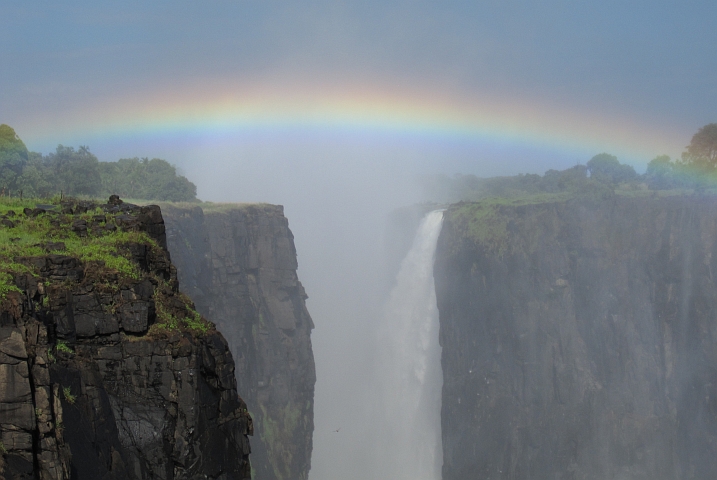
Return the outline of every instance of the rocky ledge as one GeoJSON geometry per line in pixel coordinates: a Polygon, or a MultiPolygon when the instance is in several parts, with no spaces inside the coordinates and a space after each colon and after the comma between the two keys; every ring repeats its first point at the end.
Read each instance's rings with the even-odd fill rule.
{"type": "Polygon", "coordinates": [[[69,201],[57,206],[26,207],[23,214],[4,211],[0,233],[9,239],[0,251],[0,269],[4,276],[0,288],[0,477],[7,479],[250,479],[248,435],[254,430],[244,402],[237,394],[234,362],[224,338],[179,290],[175,271],[167,252],[163,218],[158,206],[141,207],[125,204],[115,197],[106,205],[69,201]]]}

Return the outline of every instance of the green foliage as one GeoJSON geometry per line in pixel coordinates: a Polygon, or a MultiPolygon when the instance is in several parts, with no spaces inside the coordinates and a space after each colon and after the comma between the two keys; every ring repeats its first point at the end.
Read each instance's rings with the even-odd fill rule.
{"type": "MultiPolygon", "coordinates": [[[[63,242],[66,248],[60,253],[79,259],[87,265],[91,264],[100,268],[94,268],[102,275],[108,274],[116,276],[118,280],[127,279],[141,279],[141,273],[138,267],[125,252],[128,244],[135,243],[142,243],[158,249],[156,242],[144,232],[128,232],[117,229],[113,231],[105,231],[100,235],[89,234],[82,237],[71,231],[69,223],[75,218],[66,218],[64,225],[60,220],[63,216],[48,214],[31,217],[21,214],[11,217],[16,225],[12,228],[0,227],[0,297],[10,291],[17,290],[12,281],[11,273],[27,273],[38,274],[26,263],[19,260],[23,258],[41,256],[47,253],[43,245],[49,242],[63,242]]],[[[0,212],[6,212],[13,209],[20,211],[23,206],[34,207],[37,202],[0,197],[0,212]]],[[[98,209],[81,214],[80,218],[91,221],[93,215],[99,214],[103,210],[98,209]]]]}
{"type": "Polygon", "coordinates": [[[159,158],[147,159],[132,158],[130,159],[121,159],[116,162],[104,162],[100,164],[103,188],[105,192],[117,194],[124,198],[148,199],[166,201],[196,201],[196,186],[183,176],[177,175],[176,168],[168,162],[159,158]]]}
{"type": "Polygon", "coordinates": [[[470,238],[477,244],[501,256],[505,251],[508,233],[507,228],[507,221],[506,217],[500,214],[499,206],[495,204],[487,202],[480,202],[478,203],[471,203],[462,205],[453,211],[453,217],[456,225],[461,225],[465,230],[464,234],[470,238]]]}
{"type": "Polygon", "coordinates": [[[98,160],[89,150],[88,146],[80,146],[76,152],[73,147],[65,147],[59,144],[55,152],[48,155],[46,161],[53,176],[55,191],[60,190],[66,195],[85,195],[92,196],[101,194],[101,180],[98,160]]]}
{"type": "Polygon", "coordinates": [[[461,237],[469,239],[477,245],[499,256],[509,252],[509,243],[508,218],[504,213],[504,208],[557,202],[564,202],[575,196],[568,192],[559,193],[530,195],[512,198],[497,197],[469,203],[460,203],[451,207],[450,214],[454,228],[460,229],[461,237]]]}
{"type": "Polygon", "coordinates": [[[66,196],[107,196],[117,194],[125,198],[129,197],[150,200],[177,201],[196,201],[196,186],[185,177],[177,174],[176,168],[165,160],[142,158],[121,159],[116,162],[99,162],[96,156],[92,154],[87,146],[80,146],[77,150],[59,144],[55,151],[45,156],[28,150],[12,128],[3,124],[0,128],[0,194],[18,196],[21,190],[24,197],[48,197],[62,193],[66,196]]]}
{"type": "Polygon", "coordinates": [[[210,324],[205,320],[201,316],[197,311],[191,310],[189,316],[185,317],[185,323],[189,329],[199,333],[206,334],[210,327],[210,324]]]}
{"type": "Polygon", "coordinates": [[[591,178],[601,183],[615,185],[633,181],[637,178],[637,174],[632,166],[621,164],[615,156],[606,153],[602,153],[593,157],[587,164],[587,168],[591,178]]]}
{"type": "Polygon", "coordinates": [[[530,196],[549,194],[569,194],[575,196],[594,196],[595,192],[603,192],[599,195],[603,197],[607,190],[613,190],[623,184],[636,184],[639,178],[632,167],[620,164],[615,157],[607,154],[600,154],[587,163],[591,166],[579,165],[560,171],[556,170],[548,170],[543,176],[530,174],[507,177],[479,178],[472,175],[458,175],[452,178],[441,176],[424,177],[424,187],[430,200],[453,203],[459,201],[479,201],[491,198],[501,198],[514,199],[530,196]]]}
{"type": "Polygon", "coordinates": [[[17,187],[17,180],[21,175],[24,167],[28,160],[28,151],[25,145],[12,128],[4,123],[0,127],[0,191],[4,188],[7,195],[8,190],[15,190],[17,187]]]}
{"type": "Polygon", "coordinates": [[[214,325],[202,317],[195,309],[190,299],[185,294],[169,295],[170,290],[165,282],[161,282],[155,290],[154,298],[157,317],[157,322],[150,329],[150,334],[163,331],[187,330],[195,334],[206,334],[214,325]]]}
{"type": "Polygon", "coordinates": [[[68,385],[68,387],[63,387],[63,393],[64,397],[69,404],[73,405],[76,401],[76,396],[71,393],[71,389],[68,385]]]}
{"type": "Polygon", "coordinates": [[[6,455],[8,452],[2,441],[0,441],[0,454],[6,455]]]}
{"type": "MultiPolygon", "coordinates": [[[[0,272],[0,299],[4,299],[8,293],[13,291],[15,292],[22,293],[18,287],[14,285],[12,275],[6,272],[0,272]]],[[[0,263],[0,269],[2,266],[0,263]]]]}
{"type": "Polygon", "coordinates": [[[66,342],[59,340],[56,344],[55,349],[59,352],[61,352],[69,354],[74,354],[74,351],[68,346],[66,342]]]}
{"type": "Polygon", "coordinates": [[[682,158],[685,164],[704,172],[711,172],[717,169],[717,123],[711,123],[699,129],[692,138],[686,152],[683,153],[682,158]]]}

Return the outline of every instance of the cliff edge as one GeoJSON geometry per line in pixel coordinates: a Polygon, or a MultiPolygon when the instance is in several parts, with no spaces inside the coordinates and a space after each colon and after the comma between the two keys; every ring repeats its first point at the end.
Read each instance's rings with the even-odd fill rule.
{"type": "Polygon", "coordinates": [[[439,240],[434,273],[441,327],[442,363],[444,374],[442,424],[445,480],[488,479],[576,479],[665,480],[714,478],[717,474],[717,311],[717,198],[706,196],[691,196],[626,198],[618,196],[601,201],[575,200],[537,204],[464,203],[449,207],[439,240]]]}
{"type": "Polygon", "coordinates": [[[250,479],[248,438],[253,428],[245,403],[237,394],[234,363],[226,342],[210,322],[196,312],[189,298],[179,293],[175,267],[170,263],[163,219],[158,206],[136,207],[111,198],[111,203],[102,206],[83,201],[24,208],[23,214],[4,205],[0,221],[2,281],[0,285],[0,477],[7,479],[143,479],[250,479]]]}
{"type": "Polygon", "coordinates": [[[237,382],[254,420],[257,434],[252,440],[252,468],[256,477],[265,480],[302,480],[308,477],[312,451],[314,387],[316,376],[310,335],[314,326],[305,304],[307,296],[296,272],[298,264],[293,238],[281,206],[262,204],[205,204],[201,207],[163,205],[167,229],[167,240],[183,289],[195,303],[199,312],[216,322],[218,328],[227,339],[237,365],[237,382]]]}

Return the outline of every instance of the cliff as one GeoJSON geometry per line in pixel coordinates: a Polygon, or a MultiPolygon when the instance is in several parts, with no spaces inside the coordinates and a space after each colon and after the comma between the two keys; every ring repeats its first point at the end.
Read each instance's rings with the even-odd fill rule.
{"type": "Polygon", "coordinates": [[[253,427],[244,402],[237,394],[234,363],[226,342],[209,321],[197,314],[191,302],[179,293],[175,269],[169,260],[162,214],[157,206],[139,207],[121,203],[115,197],[109,205],[69,202],[54,206],[40,206],[17,213],[4,206],[0,230],[0,264],[2,271],[0,315],[0,479],[143,479],[249,479],[248,442],[253,427]]]}
{"type": "Polygon", "coordinates": [[[487,202],[455,205],[447,210],[438,246],[434,272],[441,326],[442,362],[444,377],[442,414],[443,480],[492,479],[704,479],[717,477],[717,289],[713,272],[717,272],[717,198],[704,196],[652,197],[636,198],[615,197],[595,202],[577,200],[525,205],[487,202]]]}
{"type": "Polygon", "coordinates": [[[293,238],[281,206],[265,205],[206,205],[202,207],[163,207],[167,226],[168,246],[178,270],[178,277],[183,289],[195,303],[198,311],[214,321],[227,339],[237,365],[236,373],[239,388],[255,421],[257,434],[252,440],[252,468],[257,478],[283,480],[306,479],[310,468],[313,427],[313,397],[316,378],[310,335],[313,325],[305,305],[306,294],[296,274],[297,262],[293,238]]]}

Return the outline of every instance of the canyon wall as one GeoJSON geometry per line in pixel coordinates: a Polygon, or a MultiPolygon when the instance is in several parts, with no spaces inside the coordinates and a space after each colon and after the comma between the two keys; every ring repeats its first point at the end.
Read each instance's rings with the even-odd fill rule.
{"type": "Polygon", "coordinates": [[[445,480],[502,479],[680,480],[717,478],[717,248],[717,199],[707,196],[615,197],[601,201],[574,200],[552,203],[516,205],[485,202],[456,204],[448,208],[439,240],[434,272],[441,327],[443,386],[442,429],[445,480]]]}
{"type": "Polygon", "coordinates": [[[257,434],[252,439],[252,468],[258,480],[298,480],[307,478],[311,460],[313,425],[313,396],[316,377],[310,335],[313,325],[305,305],[306,294],[296,274],[297,261],[293,238],[281,206],[260,204],[256,205],[228,205],[180,208],[171,206],[162,206],[167,227],[168,246],[177,269],[182,290],[192,298],[198,311],[214,321],[227,340],[235,360],[238,386],[253,418],[257,434]]]}
{"type": "Polygon", "coordinates": [[[3,268],[13,268],[12,284],[5,287],[0,304],[0,478],[31,480],[174,480],[187,479],[244,480],[250,477],[248,437],[253,427],[244,402],[237,394],[234,362],[225,340],[209,321],[196,314],[190,301],[179,293],[175,270],[166,251],[165,230],[159,208],[116,204],[98,205],[67,203],[49,210],[25,208],[25,214],[4,214],[2,226],[16,242],[23,242],[33,227],[49,236],[42,243],[25,247],[35,255],[3,260],[3,268]],[[121,238],[108,254],[100,259],[101,243],[121,238]],[[91,249],[77,239],[96,240],[91,249]],[[129,236],[117,237],[118,232],[130,232],[129,236]],[[132,263],[117,263],[119,256],[132,263]]]}

